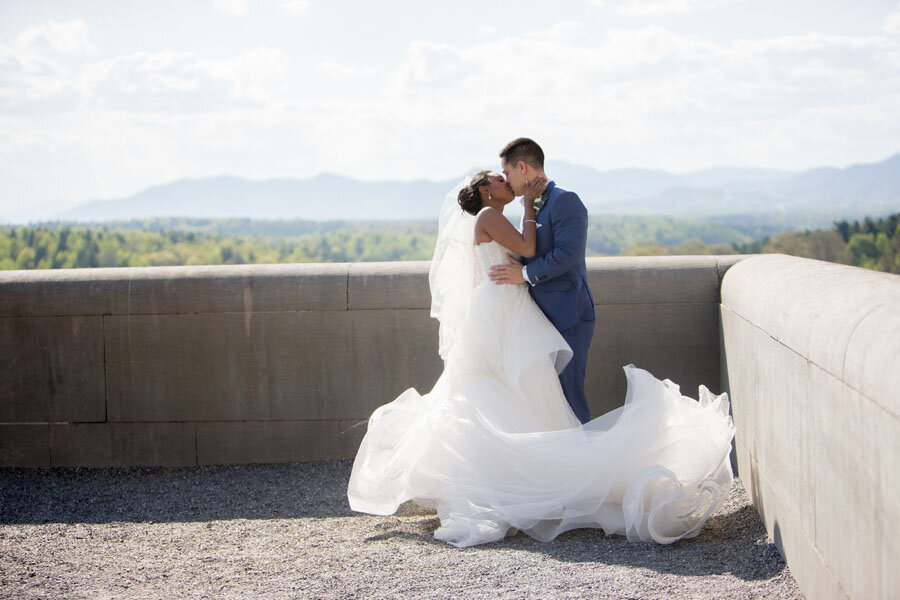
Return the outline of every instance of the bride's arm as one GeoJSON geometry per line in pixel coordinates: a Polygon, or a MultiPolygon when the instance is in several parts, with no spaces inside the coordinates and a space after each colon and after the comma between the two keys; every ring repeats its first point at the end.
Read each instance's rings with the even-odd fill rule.
{"type": "Polygon", "coordinates": [[[476,220],[475,229],[476,239],[482,238],[481,233],[517,254],[527,258],[534,257],[536,245],[536,222],[535,218],[534,201],[542,192],[545,182],[537,178],[529,183],[524,195],[524,203],[525,213],[522,232],[519,232],[501,212],[493,208],[489,208],[480,212],[476,220]]]}
{"type": "Polygon", "coordinates": [[[526,208],[523,232],[519,232],[501,212],[493,208],[489,208],[480,212],[476,222],[476,233],[479,229],[489,237],[508,249],[524,257],[534,257],[536,241],[536,225],[534,221],[534,208],[526,208]]]}

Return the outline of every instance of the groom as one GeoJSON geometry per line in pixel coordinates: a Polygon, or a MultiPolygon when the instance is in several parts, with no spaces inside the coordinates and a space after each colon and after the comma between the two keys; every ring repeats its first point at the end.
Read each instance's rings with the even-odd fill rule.
{"type": "MultiPolygon", "coordinates": [[[[533,257],[523,259],[525,267],[509,254],[511,264],[492,266],[491,279],[499,284],[512,284],[529,283],[532,297],[547,317],[559,331],[574,352],[573,357],[559,376],[564,394],[573,411],[582,423],[586,423],[590,417],[584,390],[584,382],[588,349],[592,338],[595,318],[592,295],[588,286],[585,261],[585,250],[588,220],[586,209],[576,193],[563,190],[550,181],[541,197],[535,201],[537,232],[536,251],[533,257]]],[[[543,151],[537,143],[528,138],[519,138],[509,143],[500,153],[502,171],[517,197],[523,195],[528,181],[538,177],[545,177],[543,151]]]]}

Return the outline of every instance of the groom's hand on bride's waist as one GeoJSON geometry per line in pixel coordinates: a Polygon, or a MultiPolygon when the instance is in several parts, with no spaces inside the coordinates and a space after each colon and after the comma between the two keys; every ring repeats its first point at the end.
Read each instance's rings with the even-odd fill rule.
{"type": "Polygon", "coordinates": [[[504,265],[495,265],[491,267],[490,279],[497,284],[517,284],[526,283],[522,271],[522,265],[514,256],[507,254],[510,264],[504,265]]]}

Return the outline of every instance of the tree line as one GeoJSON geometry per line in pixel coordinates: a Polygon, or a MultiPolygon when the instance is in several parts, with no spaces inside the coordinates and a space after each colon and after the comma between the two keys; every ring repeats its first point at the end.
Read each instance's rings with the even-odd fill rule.
{"type": "Polygon", "coordinates": [[[420,231],[417,226],[396,226],[387,231],[365,228],[311,234],[294,237],[277,237],[212,234],[181,230],[146,230],[114,229],[107,225],[99,227],[68,225],[59,227],[42,226],[0,227],[0,269],[36,269],[144,266],[376,261],[429,260],[433,251],[435,235],[420,231]]]}
{"type": "MultiPolygon", "coordinates": [[[[248,219],[200,219],[170,218],[82,224],[72,223],[43,223],[26,226],[0,226],[0,269],[37,269],[139,266],[430,260],[437,233],[436,222],[365,222],[255,221],[248,219]]],[[[718,254],[779,252],[900,274],[900,213],[882,218],[835,222],[830,229],[780,232],[756,240],[740,230],[740,225],[663,217],[631,217],[602,215],[590,221],[587,242],[588,255],[633,255],[718,254]]]]}
{"type": "Polygon", "coordinates": [[[861,221],[836,221],[830,229],[787,231],[750,242],[706,245],[702,240],[696,238],[685,241],[678,245],[665,246],[654,240],[647,240],[623,249],[622,255],[706,254],[753,253],[779,253],[845,264],[892,273],[900,273],[900,212],[876,219],[867,217],[861,221]]]}

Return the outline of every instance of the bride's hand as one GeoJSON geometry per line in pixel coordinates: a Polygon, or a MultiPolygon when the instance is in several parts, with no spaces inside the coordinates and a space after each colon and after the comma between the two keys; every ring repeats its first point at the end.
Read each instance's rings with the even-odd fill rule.
{"type": "Polygon", "coordinates": [[[528,182],[524,194],[524,199],[526,206],[532,204],[543,192],[548,182],[547,176],[539,176],[528,182]]]}

